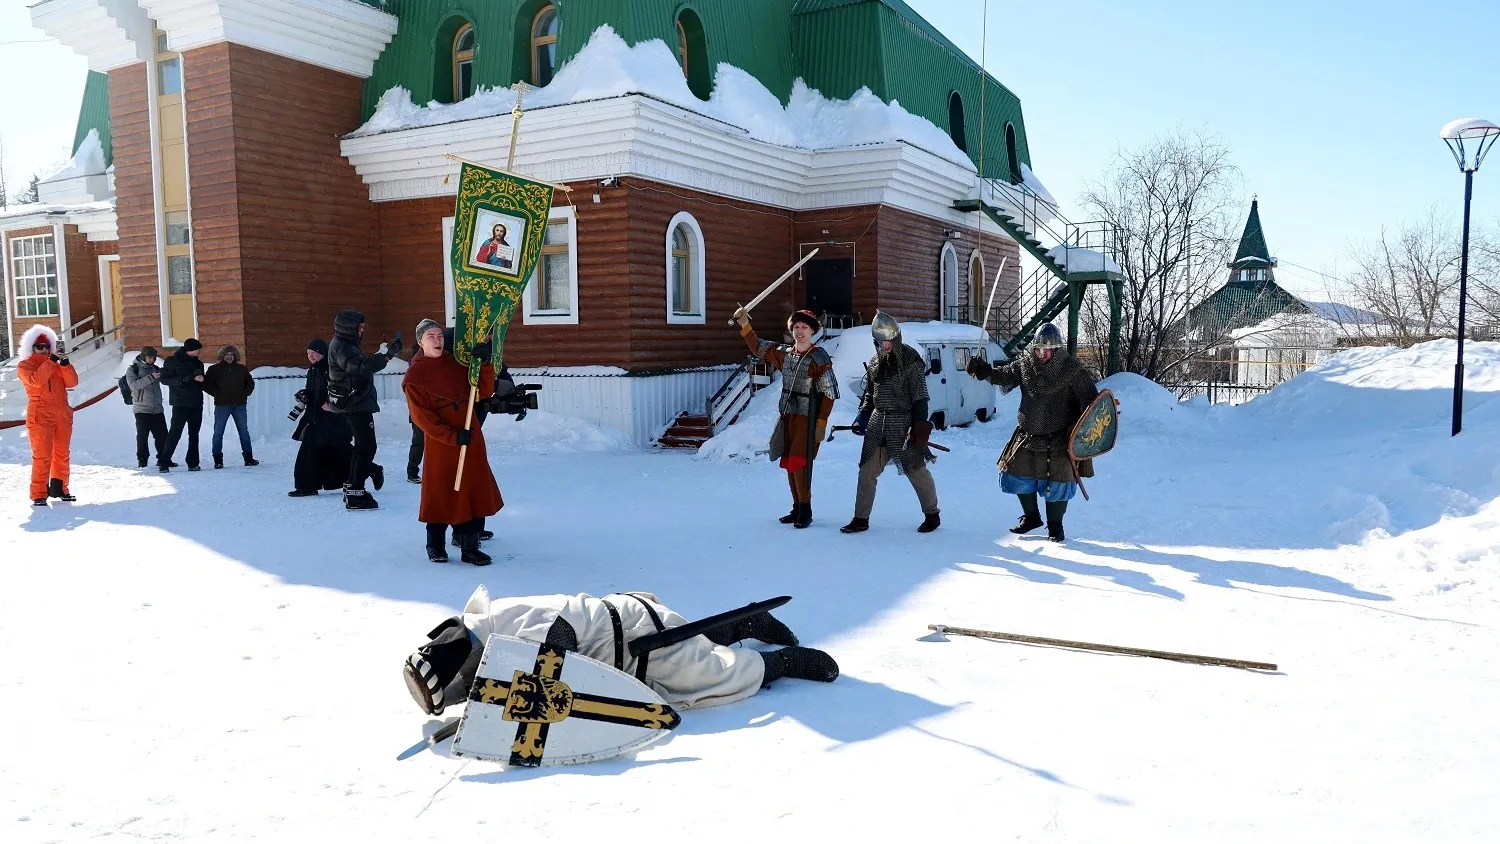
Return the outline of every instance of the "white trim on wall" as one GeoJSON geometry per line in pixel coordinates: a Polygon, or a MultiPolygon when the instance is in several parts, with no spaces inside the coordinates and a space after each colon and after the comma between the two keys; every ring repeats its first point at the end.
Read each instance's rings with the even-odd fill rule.
{"type": "Polygon", "coordinates": [[[948,307],[956,305],[958,286],[958,274],[960,270],[956,249],[951,241],[945,241],[941,250],[938,271],[939,305],[938,320],[946,319],[948,307]],[[945,272],[948,268],[950,259],[952,268],[951,283],[952,290],[950,299],[950,279],[945,277],[945,272]]]}
{"type": "Polygon", "coordinates": [[[63,336],[72,325],[72,315],[70,303],[65,232],[65,225],[55,222],[52,227],[53,246],[56,259],[59,306],[58,312],[60,325],[59,336],[63,336]]]}
{"type": "Polygon", "coordinates": [[[666,317],[667,324],[706,324],[706,257],[705,240],[700,225],[690,213],[684,211],[676,214],[667,225],[665,236],[664,268],[666,317]],[[694,289],[694,298],[697,305],[697,313],[674,313],[672,306],[672,280],[671,267],[673,260],[673,234],[679,225],[685,225],[693,242],[690,246],[691,256],[690,270],[694,289]]]}
{"type": "Polygon", "coordinates": [[[13,325],[14,312],[16,307],[13,289],[10,250],[10,236],[8,232],[0,232],[0,265],[0,286],[4,292],[6,308],[6,334],[4,348],[14,354],[14,350],[10,350],[10,345],[15,336],[13,325]]]}
{"type": "Polygon", "coordinates": [[[549,215],[549,223],[566,222],[568,229],[569,254],[570,308],[566,311],[537,311],[533,307],[537,291],[536,286],[541,260],[529,279],[522,298],[523,312],[523,325],[579,325],[580,302],[579,297],[578,244],[576,210],[570,205],[553,207],[549,215]]]}
{"type": "Polygon", "coordinates": [[[451,328],[456,327],[456,297],[452,272],[451,257],[455,223],[455,216],[442,217],[442,226],[443,248],[442,257],[444,284],[444,308],[446,327],[451,328]]]}

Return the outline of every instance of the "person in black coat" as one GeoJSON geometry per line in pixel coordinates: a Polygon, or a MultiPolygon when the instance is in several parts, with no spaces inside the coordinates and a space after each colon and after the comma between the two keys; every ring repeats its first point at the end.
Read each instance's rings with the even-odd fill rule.
{"type": "Polygon", "coordinates": [[[200,471],[199,437],[203,415],[204,400],[203,383],[205,370],[201,358],[202,343],[195,338],[190,338],[162,365],[163,373],[160,383],[169,388],[169,404],[171,408],[171,422],[165,450],[166,455],[165,466],[177,466],[171,461],[185,429],[188,436],[186,458],[189,471],[200,471]]]}
{"type": "Polygon", "coordinates": [[[329,347],[329,405],[332,412],[345,418],[352,432],[354,447],[344,492],[346,510],[369,510],[378,508],[378,503],[365,488],[365,479],[372,479],[377,490],[383,486],[383,468],[373,462],[377,449],[374,416],[380,409],[373,379],[403,349],[399,334],[388,344],[383,344],[378,352],[366,355],[360,346],[365,326],[365,317],[360,311],[344,310],[336,316],[334,324],[335,336],[329,347]]]}
{"type": "Polygon", "coordinates": [[[353,453],[351,432],[345,418],[327,410],[329,366],[327,358],[328,344],[320,339],[314,339],[307,345],[307,356],[310,364],[304,388],[297,393],[297,401],[306,408],[292,437],[300,443],[294,469],[294,489],[287,494],[292,497],[315,496],[321,490],[339,490],[346,480],[353,453]]]}

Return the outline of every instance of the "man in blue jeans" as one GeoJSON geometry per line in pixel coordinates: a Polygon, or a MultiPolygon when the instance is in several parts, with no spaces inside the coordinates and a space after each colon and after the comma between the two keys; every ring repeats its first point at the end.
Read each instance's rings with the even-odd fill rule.
{"type": "Polygon", "coordinates": [[[203,392],[213,397],[215,401],[212,453],[216,470],[223,468],[223,436],[228,421],[232,418],[235,422],[245,466],[259,465],[254,458],[248,428],[246,408],[248,397],[253,393],[254,381],[248,368],[240,362],[238,349],[232,345],[222,345],[218,351],[218,362],[206,369],[202,386],[203,392]]]}

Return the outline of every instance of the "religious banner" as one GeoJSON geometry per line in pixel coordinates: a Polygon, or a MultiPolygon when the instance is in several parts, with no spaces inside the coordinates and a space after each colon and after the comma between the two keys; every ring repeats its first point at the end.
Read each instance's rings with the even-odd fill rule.
{"type": "Polygon", "coordinates": [[[492,334],[492,362],[497,369],[501,366],[505,333],[539,259],[553,198],[553,186],[510,173],[464,162],[460,171],[451,260],[457,314],[453,354],[469,368],[470,384],[478,384],[480,361],[472,359],[470,349],[492,334]]]}

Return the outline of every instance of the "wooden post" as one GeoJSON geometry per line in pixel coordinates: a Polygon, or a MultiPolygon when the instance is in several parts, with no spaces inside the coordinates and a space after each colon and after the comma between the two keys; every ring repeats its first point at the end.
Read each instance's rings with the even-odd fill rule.
{"type": "MultiPolygon", "coordinates": [[[[517,93],[516,103],[513,109],[513,122],[506,167],[507,172],[513,170],[520,121],[522,116],[522,99],[527,87],[519,82],[516,87],[517,93]]],[[[477,397],[477,384],[472,384],[467,405],[464,429],[467,432],[471,430],[474,408],[477,397]]],[[[463,477],[467,451],[467,445],[462,445],[460,449],[459,461],[455,479],[454,492],[460,491],[463,477]]],[[[455,333],[455,345],[462,341],[455,333]]],[[[493,326],[490,333],[493,338],[493,326]]]]}
{"type": "Polygon", "coordinates": [[[1187,654],[1037,637],[940,625],[929,625],[928,629],[942,633],[1031,644],[1154,658],[1190,663],[1269,671],[1278,670],[1274,664],[1187,654]]]}

